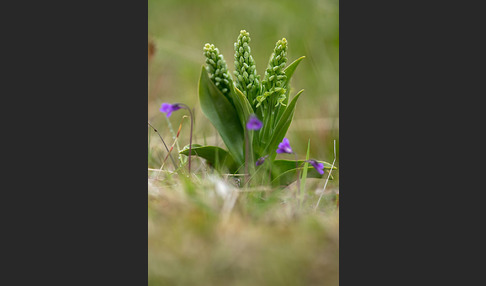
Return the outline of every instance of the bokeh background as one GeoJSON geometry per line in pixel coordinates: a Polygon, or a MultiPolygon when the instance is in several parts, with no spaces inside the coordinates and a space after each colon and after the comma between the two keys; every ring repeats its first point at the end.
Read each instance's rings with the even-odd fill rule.
{"type": "MultiPolygon", "coordinates": [[[[177,130],[184,112],[176,113],[168,119],[158,111],[162,102],[181,102],[195,108],[196,118],[194,143],[203,144],[205,139],[208,144],[214,145],[216,141],[223,148],[222,142],[215,137],[216,131],[202,113],[198,101],[197,89],[201,66],[205,60],[202,50],[205,43],[211,43],[217,46],[226,59],[230,72],[234,71],[234,45],[240,30],[245,29],[250,33],[252,54],[256,63],[258,73],[263,77],[268,61],[277,40],[285,37],[288,41],[288,64],[301,56],[306,56],[297,69],[291,81],[291,97],[301,89],[305,90],[298,102],[293,121],[287,134],[293,148],[301,158],[305,157],[308,140],[311,140],[310,157],[333,162],[333,140],[336,140],[337,154],[339,145],[339,8],[338,0],[261,0],[239,1],[224,0],[198,1],[168,0],[148,0],[148,37],[155,47],[155,53],[149,63],[148,72],[148,119],[157,128],[164,138],[171,138],[168,122],[177,130]]],[[[188,144],[189,122],[186,118],[179,140],[181,148],[188,144]]],[[[153,167],[160,167],[155,159],[153,167]]],[[[339,155],[335,165],[339,167],[339,155]]],[[[155,141],[151,144],[161,144],[155,141]]],[[[333,185],[339,182],[335,179],[333,185]]]]}

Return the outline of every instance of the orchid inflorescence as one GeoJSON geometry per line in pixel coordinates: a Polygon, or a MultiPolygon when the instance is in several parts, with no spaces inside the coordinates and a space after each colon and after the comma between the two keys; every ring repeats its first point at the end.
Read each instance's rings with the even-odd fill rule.
{"type": "Polygon", "coordinates": [[[285,74],[284,70],[287,60],[287,40],[284,38],[277,42],[273,53],[270,60],[267,68],[265,72],[265,76],[262,84],[267,91],[263,93],[263,95],[258,96],[256,100],[258,100],[257,107],[266,102],[265,99],[271,96],[271,102],[268,104],[275,104],[275,108],[279,105],[286,105],[282,102],[286,99],[285,93],[286,89],[284,86],[284,81],[288,78],[285,74]]]}
{"type": "Polygon", "coordinates": [[[235,52],[234,57],[234,63],[235,69],[234,74],[237,79],[235,83],[236,87],[248,98],[250,102],[253,102],[256,96],[259,92],[261,88],[260,77],[257,73],[255,63],[253,58],[251,54],[251,49],[249,45],[251,39],[249,33],[244,30],[242,30],[239,35],[236,42],[234,44],[234,48],[235,52]]]}
{"type": "Polygon", "coordinates": [[[209,76],[219,90],[232,102],[232,98],[228,95],[230,91],[232,83],[231,75],[228,70],[226,62],[223,56],[215,46],[211,44],[206,44],[204,47],[204,54],[206,58],[207,69],[209,73],[209,76]]]}

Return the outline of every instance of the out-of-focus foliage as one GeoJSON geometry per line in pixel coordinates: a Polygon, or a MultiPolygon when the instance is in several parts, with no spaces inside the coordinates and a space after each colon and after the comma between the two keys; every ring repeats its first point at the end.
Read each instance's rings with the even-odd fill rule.
{"type": "MultiPolygon", "coordinates": [[[[163,181],[149,179],[148,222],[148,285],[209,285],[213,286],[234,285],[324,285],[335,286],[339,285],[339,215],[336,204],[336,194],[331,191],[324,195],[318,212],[314,212],[313,208],[318,196],[310,192],[300,211],[292,201],[293,194],[287,190],[269,192],[256,190],[244,192],[216,176],[209,176],[198,183],[178,177],[169,178],[162,174],[163,181]]],[[[156,176],[153,172],[149,172],[151,176],[156,176]]]]}

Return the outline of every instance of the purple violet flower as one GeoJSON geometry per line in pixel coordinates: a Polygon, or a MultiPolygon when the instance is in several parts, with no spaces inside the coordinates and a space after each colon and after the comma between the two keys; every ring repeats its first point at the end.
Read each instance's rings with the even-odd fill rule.
{"type": "Polygon", "coordinates": [[[178,104],[174,104],[164,103],[161,106],[160,111],[168,114],[165,115],[168,117],[170,117],[172,112],[175,111],[176,111],[182,108],[183,107],[178,104]]]}
{"type": "Polygon", "coordinates": [[[248,130],[258,130],[262,128],[263,124],[256,116],[252,114],[249,119],[246,126],[248,130]]]}
{"type": "Polygon", "coordinates": [[[258,166],[262,165],[267,157],[269,157],[269,155],[266,155],[266,156],[259,158],[256,162],[256,166],[258,166]]]}
{"type": "Polygon", "coordinates": [[[287,138],[284,138],[282,142],[278,145],[278,149],[275,151],[278,153],[286,153],[290,154],[293,153],[292,149],[287,138]]]}
{"type": "Polygon", "coordinates": [[[309,161],[305,161],[311,164],[316,170],[319,174],[323,175],[324,173],[324,166],[323,164],[318,162],[314,160],[307,160],[309,161]]]}

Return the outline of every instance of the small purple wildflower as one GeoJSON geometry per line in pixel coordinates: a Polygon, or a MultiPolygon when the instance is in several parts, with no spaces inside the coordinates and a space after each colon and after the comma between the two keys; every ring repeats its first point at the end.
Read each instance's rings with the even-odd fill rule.
{"type": "Polygon", "coordinates": [[[284,138],[282,142],[278,145],[278,149],[275,151],[278,153],[285,153],[292,154],[293,152],[291,147],[287,138],[284,138]]]}
{"type": "Polygon", "coordinates": [[[305,161],[311,164],[316,170],[319,174],[323,175],[324,173],[324,166],[323,164],[318,162],[314,160],[307,160],[309,161],[305,161]]]}
{"type": "Polygon", "coordinates": [[[258,166],[262,165],[267,157],[269,157],[269,155],[266,155],[266,156],[259,158],[256,163],[256,166],[258,166]]]}
{"type": "Polygon", "coordinates": [[[252,114],[249,119],[246,126],[248,130],[258,130],[262,128],[263,124],[256,116],[252,114]]]}
{"type": "Polygon", "coordinates": [[[164,103],[161,106],[160,111],[168,114],[165,115],[168,117],[170,117],[172,112],[175,111],[176,111],[182,108],[183,107],[178,104],[174,104],[164,103]]]}

